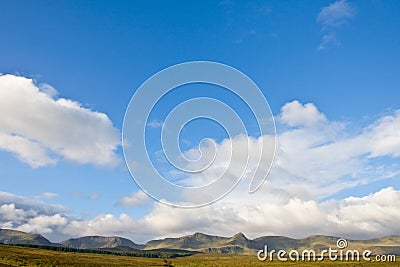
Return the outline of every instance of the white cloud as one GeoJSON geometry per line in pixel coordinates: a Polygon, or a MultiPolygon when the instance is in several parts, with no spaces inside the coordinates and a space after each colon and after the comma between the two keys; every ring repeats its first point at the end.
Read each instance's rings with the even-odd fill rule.
{"type": "Polygon", "coordinates": [[[324,114],[318,111],[318,110],[314,104],[310,103],[303,105],[298,101],[294,101],[285,104],[281,109],[281,114],[279,118],[281,121],[289,126],[312,126],[321,123],[326,122],[326,118],[324,114]]]}
{"type": "Polygon", "coordinates": [[[150,198],[142,191],[136,191],[138,192],[133,192],[131,195],[123,197],[117,204],[117,205],[126,206],[132,206],[139,207],[141,206],[150,200],[150,198]]]}
{"type": "Polygon", "coordinates": [[[65,226],[69,220],[65,214],[66,210],[65,208],[59,205],[48,205],[36,199],[28,198],[15,195],[5,192],[0,192],[0,228],[8,228],[33,233],[46,234],[50,234],[54,236],[58,236],[62,235],[61,227],[65,226]]]}
{"type": "Polygon", "coordinates": [[[61,158],[82,164],[89,163],[100,165],[117,165],[120,161],[115,152],[119,144],[119,133],[105,113],[96,112],[82,107],[79,103],[72,100],[61,98],[57,99],[53,98],[56,93],[55,89],[45,83],[37,87],[31,79],[12,75],[1,75],[0,80],[0,125],[0,149],[6,151],[14,153],[19,159],[33,167],[39,167],[54,164],[61,158]]]}
{"type": "Polygon", "coordinates": [[[62,213],[66,211],[65,207],[64,207],[60,205],[46,205],[41,201],[35,198],[24,197],[16,195],[6,192],[0,192],[0,205],[5,204],[11,204],[13,203],[17,205],[16,207],[20,209],[26,210],[30,210],[41,214],[45,214],[47,215],[51,214],[62,213]]]}
{"type": "Polygon", "coordinates": [[[101,197],[100,193],[97,193],[85,194],[81,192],[72,192],[71,195],[72,197],[77,198],[82,198],[91,200],[95,200],[100,198],[101,197]]]}
{"type": "Polygon", "coordinates": [[[53,98],[57,96],[58,95],[58,91],[53,87],[50,85],[46,83],[42,83],[38,85],[39,90],[44,93],[48,95],[53,98]]]}
{"type": "Polygon", "coordinates": [[[400,157],[400,109],[395,114],[391,115],[387,115],[380,119],[374,124],[369,129],[372,140],[370,142],[372,146],[371,152],[372,156],[377,156],[390,155],[394,157],[400,157]]]}
{"type": "MultiPolygon", "coordinates": [[[[131,237],[135,234],[139,236],[141,235],[141,231],[145,231],[138,224],[137,220],[131,217],[126,214],[122,214],[118,216],[111,214],[101,214],[90,220],[71,220],[67,226],[62,229],[63,233],[72,236],[102,235],[106,235],[110,236],[119,235],[131,237]]],[[[135,237],[133,240],[134,241],[138,240],[135,237]]]]}
{"type": "Polygon", "coordinates": [[[400,207],[400,192],[395,190],[391,186],[380,191],[361,198],[351,197],[336,202],[336,219],[346,227],[346,232],[350,233],[350,232],[362,234],[364,232],[372,232],[392,234],[399,234],[400,227],[394,222],[398,222],[400,218],[400,211],[398,207],[400,207]]]}
{"type": "Polygon", "coordinates": [[[335,45],[340,45],[336,38],[336,34],[332,32],[329,33],[325,34],[324,34],[322,38],[322,40],[318,48],[316,49],[319,51],[324,50],[328,46],[332,44],[335,45]]]}
{"type": "MultiPolygon", "coordinates": [[[[385,165],[379,162],[379,157],[384,156],[399,157],[400,137],[400,110],[391,115],[387,115],[353,135],[345,123],[331,121],[311,103],[303,105],[297,101],[293,101],[284,105],[281,110],[281,114],[277,116],[278,128],[276,158],[268,179],[272,182],[268,185],[277,188],[288,196],[304,199],[322,199],[345,189],[383,179],[391,178],[398,173],[398,164],[389,164],[385,165]]],[[[245,178],[250,179],[259,165],[257,161],[261,142],[268,143],[269,136],[257,138],[244,138],[241,136],[233,138],[230,142],[223,141],[217,145],[215,161],[211,167],[199,175],[191,176],[181,183],[199,186],[212,181],[220,176],[224,172],[228,162],[233,166],[239,166],[240,162],[230,159],[231,146],[236,147],[243,147],[249,142],[249,152],[250,156],[245,178]]],[[[202,149],[202,154],[206,159],[215,153],[213,147],[202,149]]],[[[236,171],[234,167],[229,169],[232,177],[240,176],[241,172],[236,171]]],[[[191,166],[190,169],[196,169],[191,166]]]]}
{"type": "Polygon", "coordinates": [[[317,22],[322,24],[323,28],[332,27],[337,27],[347,22],[347,21],[355,16],[355,9],[348,1],[344,0],[339,0],[325,7],[323,7],[317,17],[317,22]]]}
{"type": "Polygon", "coordinates": [[[351,5],[348,1],[344,0],[339,0],[331,4],[322,8],[317,17],[317,21],[322,27],[322,31],[326,32],[323,36],[321,43],[316,50],[320,51],[325,49],[329,45],[337,45],[341,44],[337,41],[336,36],[335,29],[342,25],[346,23],[355,16],[356,12],[355,7],[351,5]]]}
{"type": "Polygon", "coordinates": [[[18,209],[16,208],[14,203],[9,203],[11,204],[4,204],[0,206],[0,214],[3,221],[3,223],[8,221],[15,222],[17,223],[22,221],[26,216],[30,215],[34,215],[37,214],[33,211],[29,212],[25,211],[22,209],[18,209]]]}
{"type": "Polygon", "coordinates": [[[147,123],[147,126],[153,128],[158,128],[162,127],[163,123],[162,121],[154,120],[152,121],[147,123]]]}
{"type": "Polygon", "coordinates": [[[17,227],[16,230],[32,233],[48,234],[53,232],[55,228],[66,225],[67,223],[67,218],[63,217],[63,215],[57,214],[51,216],[43,215],[39,215],[35,217],[29,219],[23,224],[17,227]]]}
{"type": "Polygon", "coordinates": [[[4,133],[0,132],[0,150],[2,150],[16,154],[17,158],[33,167],[40,167],[48,165],[53,165],[57,163],[57,159],[49,156],[45,147],[41,144],[32,140],[30,140],[24,137],[13,135],[13,133],[4,133]]]}

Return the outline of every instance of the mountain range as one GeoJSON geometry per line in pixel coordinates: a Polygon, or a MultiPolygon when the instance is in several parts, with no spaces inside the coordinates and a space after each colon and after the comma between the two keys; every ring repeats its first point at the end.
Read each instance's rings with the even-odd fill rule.
{"type": "MultiPolygon", "coordinates": [[[[152,240],[144,244],[138,244],[126,238],[120,237],[87,236],[78,238],[74,238],[63,241],[59,243],[52,243],[40,234],[31,234],[19,231],[4,229],[0,229],[0,243],[9,244],[35,245],[46,246],[58,246],[79,249],[97,249],[117,251],[123,251],[172,250],[193,251],[203,253],[230,254],[252,254],[268,245],[269,252],[273,249],[277,251],[281,249],[288,251],[293,249],[300,250],[312,249],[319,252],[330,247],[333,249],[337,248],[336,242],[340,238],[332,236],[316,235],[301,239],[297,239],[281,236],[265,236],[252,239],[247,238],[242,232],[230,237],[215,236],[201,233],[197,233],[176,238],[168,238],[156,240],[152,240]]],[[[386,236],[384,237],[366,240],[347,240],[348,244],[348,249],[355,249],[362,250],[369,249],[375,254],[389,254],[400,255],[400,236],[386,236]]]]}

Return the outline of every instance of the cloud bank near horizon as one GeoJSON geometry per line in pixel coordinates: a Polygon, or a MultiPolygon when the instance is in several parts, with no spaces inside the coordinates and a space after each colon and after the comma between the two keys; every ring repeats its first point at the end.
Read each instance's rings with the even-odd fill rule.
{"type": "MultiPolygon", "coordinates": [[[[167,237],[177,237],[198,232],[202,232],[215,235],[230,236],[238,232],[243,232],[251,238],[268,235],[280,235],[298,238],[319,234],[339,236],[356,239],[366,239],[380,236],[400,234],[400,227],[398,223],[400,216],[398,209],[400,202],[400,192],[392,187],[388,187],[363,197],[350,197],[340,200],[335,199],[319,202],[312,200],[305,201],[298,198],[293,198],[284,203],[263,203],[257,206],[246,204],[239,206],[226,204],[203,207],[201,210],[172,208],[159,203],[154,203],[153,210],[142,218],[137,219],[123,212],[118,216],[111,214],[101,214],[92,219],[78,219],[63,213],[65,209],[39,202],[27,206],[15,201],[7,204],[7,198],[2,200],[0,206],[0,228],[14,229],[31,233],[40,233],[56,242],[67,238],[94,235],[113,236],[117,235],[129,238],[136,242],[145,242],[151,239],[167,237]]],[[[2,197],[6,195],[21,198],[0,191],[2,197]]]]}

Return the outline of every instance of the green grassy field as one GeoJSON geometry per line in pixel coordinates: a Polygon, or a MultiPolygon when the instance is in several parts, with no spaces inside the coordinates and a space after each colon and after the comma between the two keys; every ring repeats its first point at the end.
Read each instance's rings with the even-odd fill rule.
{"type": "Polygon", "coordinates": [[[243,267],[258,266],[334,266],[383,266],[400,266],[400,258],[397,258],[397,262],[388,263],[366,262],[333,262],[326,260],[322,262],[288,262],[284,263],[275,261],[273,262],[259,262],[255,256],[217,255],[206,254],[170,259],[150,258],[146,258],[122,256],[69,252],[61,252],[42,249],[3,245],[0,245],[0,267],[7,266],[101,266],[177,266],[175,267],[184,266],[202,267],[211,266],[215,267],[224,266],[239,266],[243,267]]]}

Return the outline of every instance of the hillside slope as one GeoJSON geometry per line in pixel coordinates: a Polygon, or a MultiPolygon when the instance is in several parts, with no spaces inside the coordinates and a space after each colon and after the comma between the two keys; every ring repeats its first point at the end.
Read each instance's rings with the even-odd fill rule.
{"type": "Polygon", "coordinates": [[[0,243],[7,244],[16,244],[37,245],[41,245],[48,246],[55,245],[52,243],[41,235],[37,234],[30,234],[20,231],[4,229],[0,229],[0,243]]]}
{"type": "Polygon", "coordinates": [[[142,249],[144,245],[139,245],[128,239],[114,236],[115,237],[92,236],[88,236],[84,237],[76,238],[66,240],[59,243],[67,247],[75,248],[80,249],[105,248],[126,247],[130,247],[136,249],[142,249]]]}

